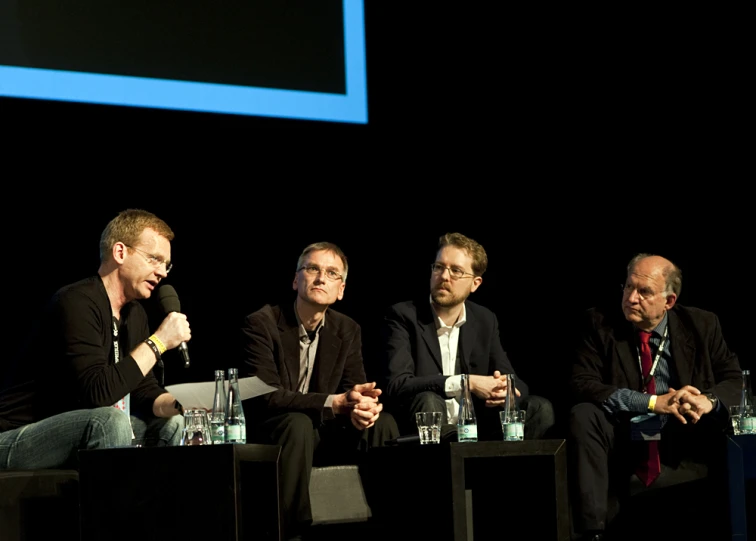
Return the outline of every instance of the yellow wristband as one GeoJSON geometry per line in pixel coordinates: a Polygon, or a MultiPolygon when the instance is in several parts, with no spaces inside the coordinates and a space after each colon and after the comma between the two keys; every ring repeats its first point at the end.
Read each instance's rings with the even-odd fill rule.
{"type": "Polygon", "coordinates": [[[651,395],[648,405],[648,411],[653,413],[655,408],[655,406],[657,399],[657,395],[651,395]]]}
{"type": "Polygon", "coordinates": [[[153,334],[148,338],[153,341],[158,348],[159,351],[161,355],[167,350],[166,346],[164,344],[157,336],[153,334]]]}

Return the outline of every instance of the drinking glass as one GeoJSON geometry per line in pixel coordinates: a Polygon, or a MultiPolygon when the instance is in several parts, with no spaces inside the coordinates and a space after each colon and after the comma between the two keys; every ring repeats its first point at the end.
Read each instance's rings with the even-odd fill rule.
{"type": "Polygon", "coordinates": [[[504,441],[524,441],[524,430],[526,411],[524,410],[502,410],[499,413],[504,441]]]}
{"type": "Polygon", "coordinates": [[[734,435],[738,435],[741,433],[740,429],[741,407],[740,405],[734,405],[729,407],[729,413],[734,435]]]}
{"type": "Polygon", "coordinates": [[[209,445],[213,443],[211,434],[210,425],[206,410],[197,408],[186,409],[184,413],[184,418],[185,424],[180,445],[184,446],[205,445],[209,445]]]}
{"type": "Polygon", "coordinates": [[[440,433],[442,413],[440,412],[419,412],[415,414],[416,416],[416,421],[420,438],[421,445],[432,444],[440,444],[440,433]]]}

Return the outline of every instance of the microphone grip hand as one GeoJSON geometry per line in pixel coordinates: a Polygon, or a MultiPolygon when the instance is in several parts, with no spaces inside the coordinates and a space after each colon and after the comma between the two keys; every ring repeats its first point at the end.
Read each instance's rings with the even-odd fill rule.
{"type": "Polygon", "coordinates": [[[183,359],[185,368],[190,367],[190,358],[186,342],[191,339],[191,331],[186,315],[179,312],[170,312],[164,319],[155,334],[158,335],[168,349],[178,348],[183,359]]]}
{"type": "Polygon", "coordinates": [[[165,318],[155,333],[163,342],[169,350],[180,346],[180,344],[186,342],[191,339],[191,332],[186,315],[178,312],[171,312],[165,318]]]}

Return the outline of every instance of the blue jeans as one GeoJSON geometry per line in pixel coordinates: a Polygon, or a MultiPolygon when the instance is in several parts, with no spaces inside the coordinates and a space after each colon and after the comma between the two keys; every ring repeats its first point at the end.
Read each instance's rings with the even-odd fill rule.
{"type": "Polygon", "coordinates": [[[176,446],[180,445],[184,426],[184,419],[182,415],[177,415],[167,418],[152,417],[146,421],[132,415],[131,420],[134,436],[134,445],[148,447],[176,446]]]}
{"type": "Polygon", "coordinates": [[[128,418],[118,409],[111,407],[70,411],[12,430],[0,433],[0,470],[15,469],[75,468],[78,449],[91,449],[131,445],[132,435],[128,418]]]}

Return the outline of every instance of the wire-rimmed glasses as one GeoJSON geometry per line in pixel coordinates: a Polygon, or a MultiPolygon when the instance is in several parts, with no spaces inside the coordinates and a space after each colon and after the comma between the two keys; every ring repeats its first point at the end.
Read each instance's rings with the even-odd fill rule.
{"type": "Polygon", "coordinates": [[[322,269],[319,266],[312,264],[302,266],[297,270],[302,271],[303,269],[305,273],[312,276],[318,276],[323,272],[328,280],[332,281],[336,281],[342,279],[343,275],[339,273],[335,270],[330,268],[322,269]]]}
{"type": "Polygon", "coordinates": [[[433,263],[431,266],[432,273],[436,275],[442,275],[444,271],[448,270],[452,280],[458,280],[466,276],[473,277],[476,275],[467,272],[457,267],[448,267],[439,263],[433,263]]]}
{"type": "Polygon", "coordinates": [[[172,261],[166,261],[163,257],[152,254],[140,249],[129,245],[124,243],[124,245],[131,249],[136,251],[143,255],[152,266],[157,269],[162,265],[165,265],[166,270],[166,274],[170,273],[173,267],[172,261]]]}

